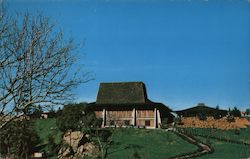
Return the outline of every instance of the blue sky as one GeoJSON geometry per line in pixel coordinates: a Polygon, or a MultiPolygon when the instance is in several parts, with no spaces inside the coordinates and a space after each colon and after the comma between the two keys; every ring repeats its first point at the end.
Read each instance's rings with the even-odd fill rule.
{"type": "Polygon", "coordinates": [[[9,0],[7,4],[12,13],[17,12],[28,11],[33,13],[42,12],[53,20],[65,31],[65,35],[74,37],[78,43],[84,42],[85,46],[79,50],[80,58],[80,63],[85,65],[84,69],[92,71],[95,79],[79,87],[76,91],[78,101],[86,101],[91,102],[96,100],[99,82],[136,81],[143,81],[146,85],[149,98],[154,101],[163,103],[176,110],[193,106],[199,102],[203,102],[210,106],[216,106],[217,104],[222,108],[237,106],[243,109],[250,107],[250,3],[246,1],[231,1],[227,0],[219,1],[189,1],[145,0],[141,1],[137,0],[112,0],[106,1],[86,0],[82,1],[78,0],[71,1],[55,0],[9,0]]]}

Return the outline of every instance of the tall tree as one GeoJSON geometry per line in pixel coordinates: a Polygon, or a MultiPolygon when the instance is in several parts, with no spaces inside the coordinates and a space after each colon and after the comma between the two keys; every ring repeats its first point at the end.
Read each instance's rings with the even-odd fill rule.
{"type": "Polygon", "coordinates": [[[10,17],[2,8],[0,11],[0,36],[1,40],[0,45],[0,113],[2,114],[0,122],[0,130],[10,121],[23,115],[31,108],[37,107],[39,105],[43,107],[43,108],[56,105],[61,105],[68,101],[73,99],[72,89],[79,84],[89,81],[90,77],[88,72],[80,71],[74,66],[77,59],[76,52],[77,46],[72,39],[65,39],[62,32],[46,17],[42,15],[17,14],[15,17],[10,17]]]}
{"type": "Polygon", "coordinates": [[[249,115],[250,115],[250,108],[247,108],[246,110],[246,114],[249,115]]]}

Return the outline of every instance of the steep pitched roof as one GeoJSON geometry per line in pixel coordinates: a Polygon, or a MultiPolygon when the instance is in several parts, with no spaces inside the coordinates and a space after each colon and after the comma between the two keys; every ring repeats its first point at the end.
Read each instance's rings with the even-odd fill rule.
{"type": "Polygon", "coordinates": [[[147,100],[147,95],[145,85],[143,82],[118,82],[114,83],[100,83],[99,89],[96,102],[98,104],[130,104],[135,103],[133,104],[140,103],[145,103],[147,100]]]}

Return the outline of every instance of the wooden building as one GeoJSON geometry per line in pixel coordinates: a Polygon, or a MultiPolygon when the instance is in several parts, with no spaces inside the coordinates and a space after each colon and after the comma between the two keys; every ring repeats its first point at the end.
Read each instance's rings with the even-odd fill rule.
{"type": "Polygon", "coordinates": [[[141,82],[122,82],[118,83],[100,83],[99,89],[96,102],[89,104],[90,108],[94,110],[96,114],[96,116],[103,119],[103,127],[108,126],[135,126],[149,128],[156,128],[160,127],[161,121],[165,118],[167,118],[169,122],[173,122],[173,116],[170,112],[172,111],[168,107],[161,103],[152,102],[148,99],[145,84],[141,82]]]}
{"type": "Polygon", "coordinates": [[[179,117],[194,117],[198,116],[198,117],[202,115],[207,116],[211,116],[216,117],[214,116],[222,117],[226,116],[228,113],[228,111],[227,110],[223,110],[210,107],[207,106],[203,103],[198,103],[197,106],[195,106],[191,108],[186,109],[178,111],[175,111],[176,115],[177,113],[179,117]]]}

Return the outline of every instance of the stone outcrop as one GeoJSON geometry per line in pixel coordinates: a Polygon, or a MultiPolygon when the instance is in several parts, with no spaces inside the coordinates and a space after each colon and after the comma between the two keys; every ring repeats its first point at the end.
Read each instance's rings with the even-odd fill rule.
{"type": "Polygon", "coordinates": [[[63,137],[63,143],[60,150],[59,149],[58,158],[61,159],[73,159],[77,157],[83,157],[88,156],[97,157],[99,153],[98,147],[93,143],[90,141],[89,136],[89,135],[79,131],[70,132],[70,131],[66,133],[65,133],[63,137]]]}

